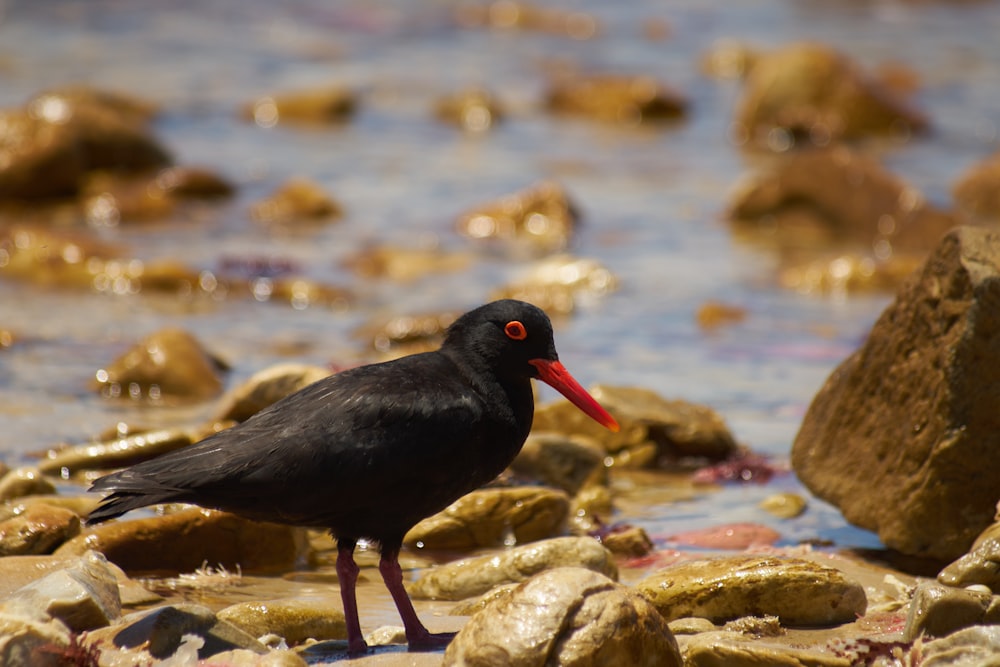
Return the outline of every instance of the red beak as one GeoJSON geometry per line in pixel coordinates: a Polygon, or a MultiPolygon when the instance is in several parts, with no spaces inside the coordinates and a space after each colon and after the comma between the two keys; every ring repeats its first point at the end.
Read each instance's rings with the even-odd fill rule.
{"type": "Polygon", "coordinates": [[[614,432],[619,432],[619,426],[616,420],[577,382],[560,362],[543,359],[528,360],[538,370],[540,379],[558,391],[583,412],[605,427],[614,432]]]}

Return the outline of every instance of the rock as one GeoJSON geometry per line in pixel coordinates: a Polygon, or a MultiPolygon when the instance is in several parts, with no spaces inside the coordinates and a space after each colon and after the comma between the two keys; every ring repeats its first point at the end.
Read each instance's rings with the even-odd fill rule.
{"type": "Polygon", "coordinates": [[[468,27],[489,27],[495,29],[532,31],[581,40],[591,39],[600,32],[601,26],[594,16],[576,9],[570,10],[540,7],[528,2],[519,2],[507,0],[499,0],[489,3],[464,3],[456,6],[456,18],[461,25],[468,27]]]}
{"type": "Polygon", "coordinates": [[[567,254],[559,254],[535,263],[513,281],[493,291],[490,299],[510,298],[527,301],[537,305],[551,315],[567,315],[575,311],[578,303],[595,300],[617,288],[617,279],[608,269],[595,260],[577,258],[567,254]]]}
{"type": "Polygon", "coordinates": [[[921,636],[942,637],[965,628],[983,623],[1000,624],[1000,597],[973,590],[949,587],[933,581],[923,580],[918,583],[911,600],[903,634],[905,641],[912,641],[921,636]]]}
{"type": "Polygon", "coordinates": [[[150,572],[173,573],[193,571],[206,562],[230,569],[239,568],[243,571],[281,571],[293,568],[298,561],[305,557],[305,541],[302,537],[302,529],[284,525],[252,521],[225,512],[193,508],[162,516],[101,524],[88,530],[59,548],[55,555],[79,554],[91,548],[98,551],[127,572],[150,572]]]}
{"type": "Polygon", "coordinates": [[[446,252],[438,248],[410,248],[380,245],[363,249],[346,260],[345,265],[364,278],[385,278],[401,282],[410,282],[434,273],[461,271],[469,267],[474,259],[470,253],[460,252],[446,252]]]}
{"type": "Polygon", "coordinates": [[[347,290],[315,281],[309,278],[289,277],[276,279],[260,278],[251,282],[251,292],[254,299],[263,302],[267,301],[286,302],[297,310],[320,306],[336,310],[344,310],[351,303],[351,294],[347,290]]]}
{"type": "Polygon", "coordinates": [[[244,108],[243,116],[259,126],[269,128],[279,123],[293,123],[309,125],[342,123],[352,118],[357,106],[357,97],[353,92],[341,87],[326,87],[285,93],[262,97],[244,108]]]}
{"type": "Polygon", "coordinates": [[[807,509],[808,503],[802,496],[796,493],[788,492],[783,492],[768,496],[758,504],[758,507],[779,518],[786,519],[794,518],[799,516],[807,509]]]}
{"type": "Polygon", "coordinates": [[[544,251],[558,250],[567,246],[577,225],[578,215],[565,190],[555,182],[540,182],[524,190],[510,194],[495,201],[486,203],[460,215],[456,224],[459,233],[473,239],[493,239],[508,243],[519,242],[544,251]]]}
{"type": "Polygon", "coordinates": [[[992,625],[988,626],[977,626],[958,631],[952,634],[914,647],[909,656],[912,664],[918,664],[922,667],[998,667],[1000,663],[1000,626],[992,625]]]}
{"type": "Polygon", "coordinates": [[[80,517],[73,511],[49,505],[38,504],[32,506],[19,515],[0,522],[0,556],[42,554],[51,553],[58,545],[80,533],[80,517]]]}
{"type": "Polygon", "coordinates": [[[217,617],[232,624],[255,638],[271,633],[280,636],[290,645],[294,646],[311,639],[320,641],[334,639],[346,639],[347,635],[344,614],[339,601],[333,602],[333,598],[315,599],[294,598],[234,604],[219,611],[217,617]]]}
{"type": "Polygon", "coordinates": [[[699,328],[705,331],[714,331],[723,327],[741,323],[746,320],[748,312],[746,308],[718,301],[710,300],[699,306],[695,318],[699,328]]]}
{"type": "Polygon", "coordinates": [[[614,554],[628,558],[635,558],[648,555],[654,550],[654,544],[644,529],[634,526],[624,526],[620,528],[614,528],[600,534],[600,541],[606,548],[614,554]]]}
{"type": "Polygon", "coordinates": [[[944,568],[938,575],[938,581],[946,586],[959,587],[965,587],[973,585],[982,585],[986,586],[995,593],[1000,593],[1000,539],[992,537],[984,541],[978,542],[970,552],[962,556],[944,568]]]}
{"type": "Polygon", "coordinates": [[[849,667],[853,664],[850,660],[819,649],[806,648],[764,641],[753,641],[748,637],[740,633],[727,631],[701,633],[685,640],[683,647],[684,667],[758,667],[764,665],[776,667],[849,667]]]}
{"type": "Polygon", "coordinates": [[[307,178],[292,178],[287,181],[277,190],[266,198],[252,205],[250,215],[255,221],[270,224],[285,224],[310,220],[336,219],[342,217],[343,213],[341,206],[329,196],[319,184],[307,178]]]}
{"type": "Polygon", "coordinates": [[[471,492],[454,502],[444,510],[421,521],[406,534],[403,543],[433,550],[465,550],[484,547],[510,546],[535,541],[556,535],[565,527],[569,506],[569,498],[563,492],[542,487],[486,488],[471,492]]]}
{"type": "Polygon", "coordinates": [[[217,618],[210,608],[186,602],[134,613],[125,617],[119,625],[90,634],[92,638],[102,640],[121,648],[143,648],[154,658],[162,660],[173,655],[181,645],[185,636],[194,635],[202,640],[202,645],[197,651],[197,658],[204,659],[222,652],[237,649],[249,650],[262,655],[268,653],[268,648],[238,627],[217,618]]]}
{"type": "Polygon", "coordinates": [[[454,125],[468,132],[483,132],[490,129],[503,119],[504,113],[501,106],[494,96],[484,89],[470,89],[439,98],[434,104],[434,114],[437,119],[443,122],[454,125]]]}
{"type": "Polygon", "coordinates": [[[114,572],[102,554],[91,551],[86,553],[63,569],[53,571],[13,592],[4,604],[12,604],[31,607],[61,621],[73,632],[81,632],[109,625],[122,615],[118,583],[114,572]]]}
{"type": "Polygon", "coordinates": [[[285,363],[268,367],[256,373],[245,382],[227,394],[222,402],[223,406],[217,415],[217,420],[242,422],[277,401],[313,383],[330,375],[330,371],[323,367],[294,363],[285,363]]]}
{"type": "Polygon", "coordinates": [[[8,501],[26,496],[48,494],[55,493],[56,489],[53,483],[36,468],[32,467],[21,467],[8,471],[0,480],[0,501],[8,501]]]}
{"type": "Polygon", "coordinates": [[[96,372],[96,383],[105,397],[139,399],[155,401],[172,400],[196,401],[211,398],[219,394],[222,388],[220,371],[227,368],[225,364],[207,353],[198,341],[188,332],[175,328],[166,328],[149,335],[105,368],[96,372]]]}
{"type": "Polygon", "coordinates": [[[309,663],[302,657],[292,650],[273,650],[263,655],[251,650],[243,649],[228,650],[213,655],[211,661],[213,665],[223,665],[227,667],[308,667],[309,663]]]}
{"type": "Polygon", "coordinates": [[[997,221],[1000,217],[1000,152],[996,152],[983,160],[971,166],[961,174],[954,184],[952,190],[953,199],[960,209],[975,217],[997,221]]]}
{"type": "Polygon", "coordinates": [[[359,338],[368,339],[375,350],[382,353],[407,353],[414,349],[424,351],[437,348],[442,340],[444,331],[461,314],[456,312],[434,313],[396,316],[386,322],[367,325],[358,329],[356,334],[359,338]]]}
{"type": "Polygon", "coordinates": [[[178,198],[189,199],[214,199],[232,196],[236,189],[233,184],[210,168],[191,166],[172,166],[158,172],[155,177],[155,186],[167,194],[178,198]]]}
{"type": "Polygon", "coordinates": [[[0,145],[0,199],[32,199],[76,194],[84,174],[96,170],[136,171],[164,166],[171,160],[167,152],[150,134],[146,125],[147,115],[123,97],[101,91],[78,88],[46,92],[29,101],[23,109],[0,110],[0,123],[5,129],[0,145]]]}
{"type": "Polygon", "coordinates": [[[648,76],[627,76],[608,74],[563,77],[552,82],[546,94],[546,107],[553,112],[590,118],[595,120],[632,126],[646,123],[676,120],[685,117],[688,104],[682,95],[648,76]]]}
{"type": "MultiPolygon", "coordinates": [[[[883,167],[871,157],[844,145],[830,148],[796,151],[780,158],[771,167],[744,180],[730,197],[727,215],[738,234],[776,246],[794,259],[804,254],[809,259],[829,260],[831,251],[838,257],[850,257],[849,251],[861,251],[872,266],[867,270],[874,276],[893,274],[890,261],[897,254],[917,253],[921,258],[957,222],[954,216],[931,205],[919,191],[883,167]]],[[[844,274],[849,268],[841,261],[836,270],[844,274]]]]}
{"type": "Polygon", "coordinates": [[[814,398],[792,448],[792,466],[810,491],[840,508],[849,522],[877,532],[885,545],[903,553],[951,560],[964,554],[978,534],[992,522],[997,497],[994,480],[1000,477],[1000,460],[994,455],[1000,445],[991,390],[1000,380],[1000,368],[982,361],[1000,357],[1000,233],[965,226],[947,234],[919,272],[908,280],[874,326],[863,346],[840,364],[814,398]]]}
{"type": "Polygon", "coordinates": [[[821,145],[840,140],[850,140],[882,135],[907,135],[927,131],[929,122],[924,116],[866,74],[848,57],[825,45],[799,42],[770,53],[758,54],[749,65],[742,97],[737,106],[735,123],[742,133],[735,140],[780,151],[800,142],[821,145]]]}
{"type": "Polygon", "coordinates": [[[87,443],[51,451],[39,463],[39,469],[44,473],[62,476],[66,476],[82,470],[105,469],[128,466],[192,444],[194,440],[191,431],[173,428],[169,429],[132,434],[102,442],[87,443]]]}
{"type": "Polygon", "coordinates": [[[108,172],[93,172],[85,178],[80,188],[80,196],[83,203],[84,215],[88,223],[96,227],[114,227],[121,223],[165,218],[174,212],[178,202],[158,186],[154,175],[146,173],[138,174],[120,174],[108,172]]]}
{"type": "Polygon", "coordinates": [[[517,474],[559,489],[571,495],[575,495],[588,483],[602,483],[606,481],[606,469],[604,465],[605,450],[594,442],[581,438],[570,438],[554,433],[533,431],[510,467],[517,474]]]}
{"type": "Polygon", "coordinates": [[[480,596],[460,601],[449,610],[449,615],[456,616],[471,616],[498,600],[508,598],[517,587],[518,589],[519,583],[510,583],[496,586],[480,596]]]}
{"type": "Polygon", "coordinates": [[[570,666],[665,666],[682,664],[676,642],[666,623],[648,601],[634,591],[590,570],[568,567],[544,571],[518,586],[509,596],[496,601],[472,617],[446,649],[443,664],[447,666],[506,665],[522,667],[551,665],[570,666]]]}
{"type": "Polygon", "coordinates": [[[6,501],[0,508],[0,521],[5,521],[23,514],[28,510],[39,505],[55,508],[67,509],[79,517],[86,517],[97,504],[100,499],[94,495],[60,495],[54,493],[26,496],[6,501]]]}
{"type": "MultiPolygon", "coordinates": [[[[0,599],[7,598],[15,591],[55,571],[66,569],[79,562],[80,556],[71,554],[58,556],[53,555],[33,556],[11,556],[0,558],[0,599]]],[[[159,601],[160,597],[143,588],[140,584],[128,578],[122,570],[108,561],[105,566],[112,571],[118,582],[119,595],[122,605],[131,606],[159,601]]]]}
{"type": "Polygon", "coordinates": [[[588,537],[560,537],[515,547],[495,554],[452,562],[435,568],[426,572],[408,587],[411,596],[418,599],[459,600],[482,594],[500,584],[522,582],[541,571],[558,567],[583,567],[617,580],[617,569],[612,554],[595,540],[588,537]]]}
{"type": "Polygon", "coordinates": [[[560,400],[537,409],[533,427],[537,431],[551,431],[569,435],[583,436],[600,443],[614,459],[614,464],[629,467],[652,467],[662,462],[684,457],[694,457],[721,460],[736,452],[736,443],[720,415],[710,408],[679,400],[666,400],[648,389],[594,385],[590,393],[615,416],[621,427],[618,433],[607,431],[596,424],[589,425],[585,414],[580,418],[574,414],[575,408],[567,401],[560,400]]]}
{"type": "Polygon", "coordinates": [[[67,663],[60,649],[68,647],[71,640],[70,630],[60,621],[30,606],[10,603],[0,604],[0,664],[12,666],[49,667],[64,667],[67,663]]]}
{"type": "Polygon", "coordinates": [[[838,570],[803,559],[752,555],[734,555],[682,562],[655,572],[636,584],[636,588],[650,599],[668,621],[690,616],[703,617],[717,623],[745,616],[773,615],[779,617],[783,625],[792,627],[840,624],[850,622],[863,615],[867,605],[863,586],[848,579],[838,570]]]}
{"type": "Polygon", "coordinates": [[[580,490],[571,500],[569,526],[571,532],[580,535],[590,533],[601,528],[614,511],[612,496],[610,489],[602,485],[589,485],[580,490]]]}

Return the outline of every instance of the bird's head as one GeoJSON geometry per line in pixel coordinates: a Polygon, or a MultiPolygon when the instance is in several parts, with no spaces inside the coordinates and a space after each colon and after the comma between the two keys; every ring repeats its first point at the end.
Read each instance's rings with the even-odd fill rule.
{"type": "Polygon", "coordinates": [[[507,299],[488,303],[461,316],[448,330],[444,346],[461,349],[473,355],[499,378],[537,378],[554,388],[590,417],[612,431],[619,431],[618,423],[572,376],[560,362],[556,351],[551,323],[547,315],[538,307],[522,301],[507,299]]]}

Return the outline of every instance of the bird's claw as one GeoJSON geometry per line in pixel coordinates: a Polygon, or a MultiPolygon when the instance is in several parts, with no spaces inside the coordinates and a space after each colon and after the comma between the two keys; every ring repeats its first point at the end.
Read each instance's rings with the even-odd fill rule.
{"type": "Polygon", "coordinates": [[[439,633],[427,633],[421,635],[408,640],[408,650],[411,652],[417,652],[432,651],[447,647],[456,634],[455,632],[439,633]]]}

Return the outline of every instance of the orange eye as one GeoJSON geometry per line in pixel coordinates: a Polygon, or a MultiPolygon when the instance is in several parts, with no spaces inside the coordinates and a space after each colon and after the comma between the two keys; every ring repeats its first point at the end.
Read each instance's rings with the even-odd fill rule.
{"type": "Polygon", "coordinates": [[[523,324],[519,321],[514,320],[507,323],[504,329],[506,335],[513,340],[524,340],[527,336],[527,332],[523,324]]]}

